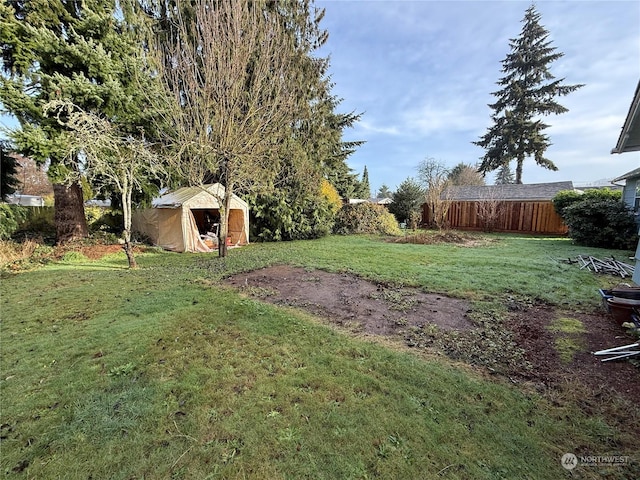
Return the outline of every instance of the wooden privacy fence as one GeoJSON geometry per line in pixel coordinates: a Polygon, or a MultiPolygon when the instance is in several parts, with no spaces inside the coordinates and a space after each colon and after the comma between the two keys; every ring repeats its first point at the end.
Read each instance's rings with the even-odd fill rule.
{"type": "MultiPolygon", "coordinates": [[[[446,219],[447,227],[462,230],[476,230],[500,232],[513,232],[537,234],[552,234],[563,235],[568,232],[568,228],[556,212],[551,201],[504,201],[488,200],[486,201],[443,201],[448,209],[446,219]]],[[[431,225],[433,216],[428,205],[424,203],[422,215],[423,224],[431,225]]]]}

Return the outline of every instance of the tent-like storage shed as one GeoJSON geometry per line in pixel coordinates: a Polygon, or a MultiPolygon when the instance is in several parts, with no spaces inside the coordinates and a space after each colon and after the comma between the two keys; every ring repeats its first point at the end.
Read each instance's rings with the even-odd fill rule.
{"type": "MultiPolygon", "coordinates": [[[[211,244],[207,244],[207,233],[215,231],[220,219],[220,208],[219,199],[224,198],[225,188],[217,183],[200,187],[184,187],[153,200],[151,208],[136,211],[133,216],[133,230],[147,236],[154,244],[175,252],[212,252],[211,244]]],[[[228,233],[230,245],[246,245],[249,241],[249,213],[247,203],[235,194],[232,197],[229,215],[228,233]]]]}

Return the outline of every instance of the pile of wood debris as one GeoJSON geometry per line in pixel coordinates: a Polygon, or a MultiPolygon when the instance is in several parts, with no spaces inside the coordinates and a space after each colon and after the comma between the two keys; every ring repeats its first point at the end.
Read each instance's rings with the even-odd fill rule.
{"type": "Polygon", "coordinates": [[[617,276],[618,275],[623,278],[632,276],[634,272],[635,268],[633,265],[619,261],[612,257],[601,259],[591,256],[579,255],[576,260],[568,259],[567,263],[572,264],[576,263],[580,265],[580,269],[587,269],[596,273],[608,274],[617,276]]]}

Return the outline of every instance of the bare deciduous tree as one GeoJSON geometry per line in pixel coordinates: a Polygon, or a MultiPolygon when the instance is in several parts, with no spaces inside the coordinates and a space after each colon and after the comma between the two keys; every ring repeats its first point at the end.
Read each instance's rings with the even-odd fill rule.
{"type": "Polygon", "coordinates": [[[47,196],[53,196],[53,186],[47,175],[44,165],[38,165],[33,159],[20,155],[15,155],[16,160],[20,168],[17,176],[19,181],[18,189],[21,193],[26,195],[47,196]]]}
{"type": "Polygon", "coordinates": [[[477,202],[477,214],[482,226],[483,230],[487,232],[491,232],[495,230],[499,219],[502,213],[504,205],[502,196],[496,187],[487,187],[483,196],[482,199],[477,202]]]}
{"type": "Polygon", "coordinates": [[[139,136],[121,133],[113,123],[92,113],[86,112],[69,102],[63,101],[52,101],[45,106],[45,113],[56,116],[59,123],[69,129],[69,136],[67,162],[82,162],[75,171],[83,171],[98,187],[102,186],[118,192],[121,198],[123,213],[123,248],[127,256],[129,267],[136,269],[137,265],[133,252],[133,246],[131,242],[132,214],[133,205],[132,198],[134,190],[141,190],[145,182],[166,178],[166,169],[160,158],[153,152],[145,139],[142,131],[139,136]]]}
{"type": "Polygon", "coordinates": [[[450,184],[449,177],[450,171],[443,163],[432,158],[426,158],[418,165],[418,179],[426,191],[425,198],[430,214],[430,222],[439,229],[447,228],[447,219],[450,203],[446,197],[447,188],[450,184]]]}
{"type": "Polygon", "coordinates": [[[452,169],[450,170],[449,179],[452,185],[465,186],[478,186],[485,185],[486,183],[483,176],[478,171],[477,166],[461,162],[452,169]]]}
{"type": "Polygon", "coordinates": [[[229,0],[220,3],[198,0],[187,5],[178,0],[167,41],[158,49],[162,56],[162,76],[174,102],[167,111],[168,143],[173,147],[172,168],[189,185],[202,187],[213,180],[225,186],[224,198],[217,198],[221,216],[219,254],[225,257],[229,209],[234,190],[258,192],[272,187],[278,170],[278,158],[304,96],[299,94],[301,69],[294,68],[303,53],[296,49],[295,37],[287,32],[277,4],[263,1],[229,0]]]}

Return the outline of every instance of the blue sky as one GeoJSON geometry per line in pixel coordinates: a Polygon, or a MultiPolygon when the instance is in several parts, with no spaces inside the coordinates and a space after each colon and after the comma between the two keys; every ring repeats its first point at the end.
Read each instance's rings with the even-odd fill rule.
{"type": "MultiPolygon", "coordinates": [[[[460,162],[474,164],[484,151],[471,143],[485,133],[490,124],[492,92],[498,89],[496,83],[501,76],[501,62],[509,51],[509,40],[520,35],[522,18],[531,1],[323,0],[316,0],[316,6],[327,10],[322,25],[329,33],[329,40],[320,53],[330,56],[334,94],[343,99],[339,111],[363,112],[361,122],[345,133],[345,139],[367,141],[347,161],[358,175],[367,167],[372,194],[384,183],[393,191],[407,177],[416,175],[419,162],[429,156],[452,168],[460,162]]],[[[523,183],[567,181],[582,184],[617,177],[640,166],[640,152],[611,155],[640,77],[640,1],[535,1],[543,25],[549,32],[552,45],[565,55],[551,65],[552,74],[570,84],[584,83],[585,87],[559,100],[570,112],[544,119],[552,126],[547,131],[553,144],[546,152],[560,170],[555,172],[538,167],[533,160],[525,161],[523,183]]],[[[486,175],[487,183],[494,183],[494,173],[486,175]]]]}
{"type": "MultiPolygon", "coordinates": [[[[407,177],[416,175],[419,162],[429,156],[452,168],[460,162],[474,164],[484,151],[471,143],[485,133],[491,123],[489,106],[501,75],[501,62],[509,51],[509,39],[520,35],[521,21],[531,1],[316,0],[316,6],[327,10],[322,25],[329,33],[329,39],[319,54],[330,55],[334,94],[343,99],[339,109],[344,112],[362,112],[362,120],[346,132],[345,139],[367,141],[347,160],[352,169],[361,175],[366,164],[373,194],[384,183],[393,191],[407,177]]],[[[553,144],[546,152],[559,169],[556,173],[539,167],[531,160],[524,162],[523,183],[536,183],[572,180],[576,185],[617,177],[640,166],[640,152],[611,156],[640,77],[640,5],[638,1],[565,1],[536,1],[542,24],[549,32],[552,43],[565,56],[551,65],[552,74],[570,84],[585,83],[585,87],[559,100],[569,109],[569,113],[545,118],[552,126],[547,131],[553,144]]],[[[7,117],[0,117],[0,127],[15,127],[7,117]]],[[[495,174],[487,174],[487,183],[493,183],[495,174]]]]}

